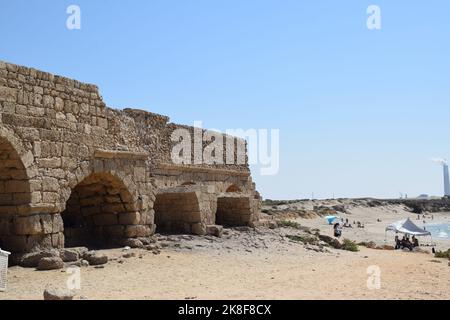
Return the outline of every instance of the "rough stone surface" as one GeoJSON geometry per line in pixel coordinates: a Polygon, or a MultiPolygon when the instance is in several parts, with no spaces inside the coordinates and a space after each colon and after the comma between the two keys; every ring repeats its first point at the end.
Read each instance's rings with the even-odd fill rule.
{"type": "Polygon", "coordinates": [[[83,259],[87,261],[91,266],[96,266],[106,264],[108,261],[108,257],[105,255],[98,254],[97,252],[93,251],[88,251],[83,257],[83,259]]]}
{"type": "Polygon", "coordinates": [[[41,259],[44,258],[58,257],[58,252],[55,250],[47,250],[49,251],[44,251],[29,253],[22,256],[19,261],[19,265],[22,267],[29,268],[33,268],[37,267],[41,259]]]}
{"type": "Polygon", "coordinates": [[[132,248],[142,248],[144,245],[142,241],[138,239],[130,238],[129,239],[125,239],[122,244],[123,245],[132,248]]]}
{"type": "Polygon", "coordinates": [[[38,270],[53,270],[60,269],[64,268],[64,263],[62,259],[58,257],[45,257],[41,259],[40,260],[37,267],[38,270]]]}
{"type": "Polygon", "coordinates": [[[65,262],[74,262],[79,260],[80,256],[79,252],[77,250],[71,249],[61,249],[60,252],[60,258],[65,262]]]}
{"type": "Polygon", "coordinates": [[[59,289],[50,288],[45,290],[43,296],[44,296],[44,300],[71,300],[75,297],[75,293],[74,292],[69,290],[59,289]]]}
{"type": "MultiPolygon", "coordinates": [[[[224,137],[234,144],[233,162],[227,161],[226,151],[213,162],[196,163],[198,157],[192,156],[181,164],[173,159],[173,152],[179,144],[172,136],[181,130],[193,140],[196,134],[209,135],[214,133],[193,127],[171,123],[168,117],[135,109],[116,110],[105,106],[97,86],[0,61],[0,186],[0,247],[13,253],[26,253],[54,248],[85,246],[98,248],[113,245],[127,238],[147,238],[157,232],[205,234],[207,225],[253,226],[258,219],[261,200],[250,174],[244,140],[228,136],[224,137]]],[[[206,140],[202,146],[205,150],[212,147],[206,140]]]]}
{"type": "Polygon", "coordinates": [[[223,234],[223,228],[222,226],[214,225],[208,225],[206,228],[206,230],[207,234],[215,236],[221,238],[223,234]]]}

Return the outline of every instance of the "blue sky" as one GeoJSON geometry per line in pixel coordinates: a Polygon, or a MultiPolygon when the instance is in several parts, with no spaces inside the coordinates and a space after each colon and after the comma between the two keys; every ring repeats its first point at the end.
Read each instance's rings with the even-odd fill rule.
{"type": "Polygon", "coordinates": [[[446,0],[422,1],[276,0],[158,0],[141,1],[93,0],[86,1],[0,0],[0,60],[30,66],[98,85],[105,101],[111,107],[134,107],[169,115],[174,122],[190,124],[199,119],[206,128],[280,129],[280,170],[276,176],[260,176],[257,167],[252,168],[258,188],[265,198],[309,198],[312,192],[319,198],[372,196],[377,197],[396,197],[402,192],[414,197],[422,193],[441,195],[443,191],[441,169],[429,159],[433,157],[450,157],[450,132],[448,125],[450,114],[450,2],[446,0]],[[82,30],[68,30],[66,9],[71,3],[81,6],[82,30]],[[378,31],[368,30],[366,9],[372,3],[381,7],[382,29],[378,31]]]}

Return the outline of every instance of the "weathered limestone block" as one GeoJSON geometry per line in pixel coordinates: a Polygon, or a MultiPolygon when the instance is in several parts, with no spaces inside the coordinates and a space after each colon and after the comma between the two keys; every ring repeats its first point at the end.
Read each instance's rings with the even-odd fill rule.
{"type": "Polygon", "coordinates": [[[126,225],[138,225],[141,221],[140,213],[138,212],[131,212],[129,213],[125,213],[119,214],[119,224],[126,225]]]}
{"type": "Polygon", "coordinates": [[[41,224],[42,228],[42,232],[45,234],[51,234],[53,231],[53,220],[52,215],[48,214],[45,214],[40,216],[41,224]]]}
{"type": "Polygon", "coordinates": [[[83,259],[87,260],[89,263],[89,264],[94,266],[106,264],[108,261],[108,257],[105,255],[98,254],[98,253],[94,251],[90,251],[83,255],[83,259]]]}
{"type": "Polygon", "coordinates": [[[206,233],[206,226],[201,223],[196,223],[191,226],[191,231],[193,234],[200,235],[205,235],[206,233]]]}
{"type": "Polygon", "coordinates": [[[222,226],[214,225],[210,225],[206,226],[206,233],[212,235],[213,235],[220,238],[221,237],[222,237],[223,232],[223,228],[222,226]]]}
{"type": "Polygon", "coordinates": [[[43,296],[44,296],[44,300],[53,301],[59,301],[72,300],[75,296],[75,292],[65,289],[58,289],[50,288],[45,290],[43,296]]]}
{"type": "Polygon", "coordinates": [[[60,214],[53,214],[52,217],[52,233],[59,233],[64,231],[64,223],[62,218],[60,214]]]}
{"type": "Polygon", "coordinates": [[[61,269],[64,267],[64,263],[62,259],[59,257],[43,257],[39,262],[37,268],[39,270],[54,270],[61,269]]]}
{"type": "Polygon", "coordinates": [[[79,260],[80,258],[79,252],[77,250],[69,249],[61,249],[60,252],[60,258],[65,262],[74,262],[79,260]]]}
{"type": "Polygon", "coordinates": [[[18,90],[15,89],[2,86],[0,86],[0,102],[6,101],[7,102],[17,102],[18,90]]]}
{"type": "Polygon", "coordinates": [[[35,252],[34,252],[23,255],[19,260],[18,263],[21,267],[28,268],[33,268],[38,266],[40,260],[45,257],[57,257],[58,255],[58,251],[51,249],[48,250],[35,252]]]}
{"type": "Polygon", "coordinates": [[[43,232],[39,214],[34,216],[24,217],[16,217],[14,220],[14,233],[18,235],[35,235],[42,234],[43,232]]]}

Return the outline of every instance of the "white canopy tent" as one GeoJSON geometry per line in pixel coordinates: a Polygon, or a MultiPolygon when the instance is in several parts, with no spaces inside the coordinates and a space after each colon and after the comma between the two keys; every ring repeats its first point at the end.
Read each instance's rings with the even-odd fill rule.
{"type": "Polygon", "coordinates": [[[393,232],[405,234],[417,236],[431,236],[430,232],[423,229],[414,224],[409,218],[390,224],[386,229],[386,233],[388,231],[393,231],[393,232]]]}
{"type": "Polygon", "coordinates": [[[386,227],[386,233],[385,242],[387,238],[387,233],[388,231],[392,231],[396,233],[400,233],[409,235],[414,236],[429,236],[431,237],[431,241],[433,241],[432,237],[430,232],[424,229],[419,227],[415,224],[408,218],[403,220],[395,222],[391,224],[386,227]]]}

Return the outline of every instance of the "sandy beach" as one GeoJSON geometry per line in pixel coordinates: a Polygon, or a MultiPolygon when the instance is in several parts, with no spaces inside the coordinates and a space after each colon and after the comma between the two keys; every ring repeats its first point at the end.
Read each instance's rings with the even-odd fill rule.
{"type": "MultiPolygon", "coordinates": [[[[428,253],[368,249],[361,246],[359,253],[327,248],[320,251],[298,242],[292,241],[289,237],[300,234],[298,229],[286,227],[278,228],[259,227],[255,229],[227,229],[223,238],[190,236],[158,236],[162,247],[161,253],[156,255],[144,249],[117,249],[101,251],[109,256],[110,262],[101,268],[89,267],[81,268],[81,290],[77,291],[77,299],[256,299],[260,300],[269,299],[450,299],[450,270],[449,261],[435,258],[428,253]],[[368,286],[373,266],[380,269],[380,289],[368,286]],[[133,252],[131,259],[122,258],[125,253],[133,252]]],[[[65,270],[45,271],[12,267],[9,271],[9,291],[0,294],[0,299],[41,299],[45,287],[64,287],[70,275],[65,270]]],[[[345,237],[358,241],[373,240],[384,244],[384,225],[408,212],[399,212],[399,208],[350,209],[350,216],[365,223],[365,229],[345,229],[345,237]],[[376,221],[381,218],[382,224],[376,221]]],[[[302,225],[319,229],[325,234],[330,232],[330,227],[324,223],[323,218],[312,219],[294,219],[302,225]]],[[[435,220],[447,221],[448,214],[435,214],[435,220]]],[[[444,247],[446,243],[442,242],[440,246],[444,247]]]]}

